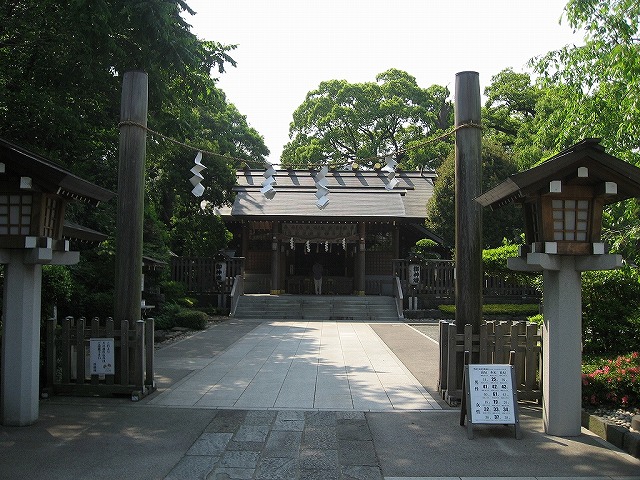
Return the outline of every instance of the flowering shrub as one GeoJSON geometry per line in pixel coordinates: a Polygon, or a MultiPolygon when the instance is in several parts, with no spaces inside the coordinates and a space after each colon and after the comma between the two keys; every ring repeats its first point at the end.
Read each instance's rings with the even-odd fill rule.
{"type": "Polygon", "coordinates": [[[591,406],[606,405],[626,408],[640,406],[640,352],[634,352],[629,354],[619,356],[614,359],[603,360],[597,365],[583,365],[582,384],[583,407],[591,406]]]}

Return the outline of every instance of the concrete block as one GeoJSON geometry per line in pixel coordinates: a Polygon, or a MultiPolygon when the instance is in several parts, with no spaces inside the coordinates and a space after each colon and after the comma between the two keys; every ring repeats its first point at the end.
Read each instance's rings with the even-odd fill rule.
{"type": "Polygon", "coordinates": [[[640,458],[640,432],[630,431],[625,434],[624,438],[623,449],[628,453],[636,458],[640,458]]]}

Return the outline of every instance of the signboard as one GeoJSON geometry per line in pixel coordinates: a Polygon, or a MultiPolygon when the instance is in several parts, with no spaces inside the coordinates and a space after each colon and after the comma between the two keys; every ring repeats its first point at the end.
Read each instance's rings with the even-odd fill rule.
{"type": "Polygon", "coordinates": [[[465,364],[461,418],[461,425],[464,425],[464,418],[466,413],[468,425],[468,438],[473,438],[473,424],[500,424],[505,425],[514,424],[516,438],[521,438],[517,408],[517,392],[514,388],[514,369],[513,365],[491,364],[465,364]]]}
{"type": "Polygon", "coordinates": [[[497,424],[515,424],[513,385],[511,381],[511,365],[478,365],[470,364],[468,368],[471,415],[472,423],[497,424]]]}
{"type": "Polygon", "coordinates": [[[90,338],[90,375],[115,375],[114,360],[114,338],[90,338]]]}

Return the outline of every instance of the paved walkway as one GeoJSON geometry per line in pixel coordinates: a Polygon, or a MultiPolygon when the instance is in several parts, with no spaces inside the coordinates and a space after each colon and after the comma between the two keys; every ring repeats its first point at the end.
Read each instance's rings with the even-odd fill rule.
{"type": "MultiPolygon", "coordinates": [[[[247,334],[220,355],[214,358],[186,378],[151,400],[149,404],[161,406],[182,406],[210,408],[270,409],[381,411],[441,409],[439,405],[367,323],[319,322],[265,322],[247,334]]],[[[159,356],[157,368],[161,370],[168,365],[175,367],[185,363],[193,365],[192,359],[184,358],[165,360],[159,356]]]]}
{"type": "Polygon", "coordinates": [[[397,480],[499,478],[543,479],[640,480],[640,461],[615,449],[586,430],[577,438],[563,438],[544,435],[538,406],[523,404],[519,414],[523,438],[516,441],[511,427],[486,425],[474,429],[475,438],[468,441],[466,428],[459,426],[459,411],[441,404],[436,393],[438,346],[426,336],[404,324],[355,324],[335,322],[281,322],[255,323],[230,320],[157,351],[156,364],[157,392],[135,404],[124,398],[80,398],[54,397],[41,402],[40,419],[33,427],[0,427],[0,478],[112,480],[116,478],[188,480],[258,479],[263,480],[397,480]]]}

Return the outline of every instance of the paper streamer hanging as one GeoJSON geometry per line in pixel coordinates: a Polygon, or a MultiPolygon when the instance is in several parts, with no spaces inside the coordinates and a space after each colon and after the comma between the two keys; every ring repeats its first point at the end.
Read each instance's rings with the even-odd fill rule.
{"type": "Polygon", "coordinates": [[[324,209],[329,201],[328,195],[329,191],[327,187],[327,181],[326,176],[328,173],[328,166],[325,165],[321,167],[320,171],[316,175],[314,180],[317,188],[315,195],[317,199],[316,204],[319,209],[324,209]]]}
{"type": "Polygon", "coordinates": [[[272,199],[275,195],[276,191],[273,186],[277,183],[274,177],[276,172],[271,163],[265,160],[265,167],[266,169],[263,175],[265,179],[262,183],[261,193],[268,199],[272,199]]]}
{"type": "Polygon", "coordinates": [[[395,177],[396,173],[397,161],[390,156],[385,157],[386,165],[381,170],[387,173],[387,181],[385,184],[385,188],[388,190],[392,190],[399,182],[395,177]]]}
{"type": "Polygon", "coordinates": [[[201,171],[207,168],[201,163],[202,157],[202,152],[198,152],[194,160],[195,165],[191,168],[190,172],[194,174],[190,179],[190,181],[194,188],[193,188],[191,193],[195,196],[199,197],[203,195],[205,188],[201,183],[204,178],[201,171]]]}

